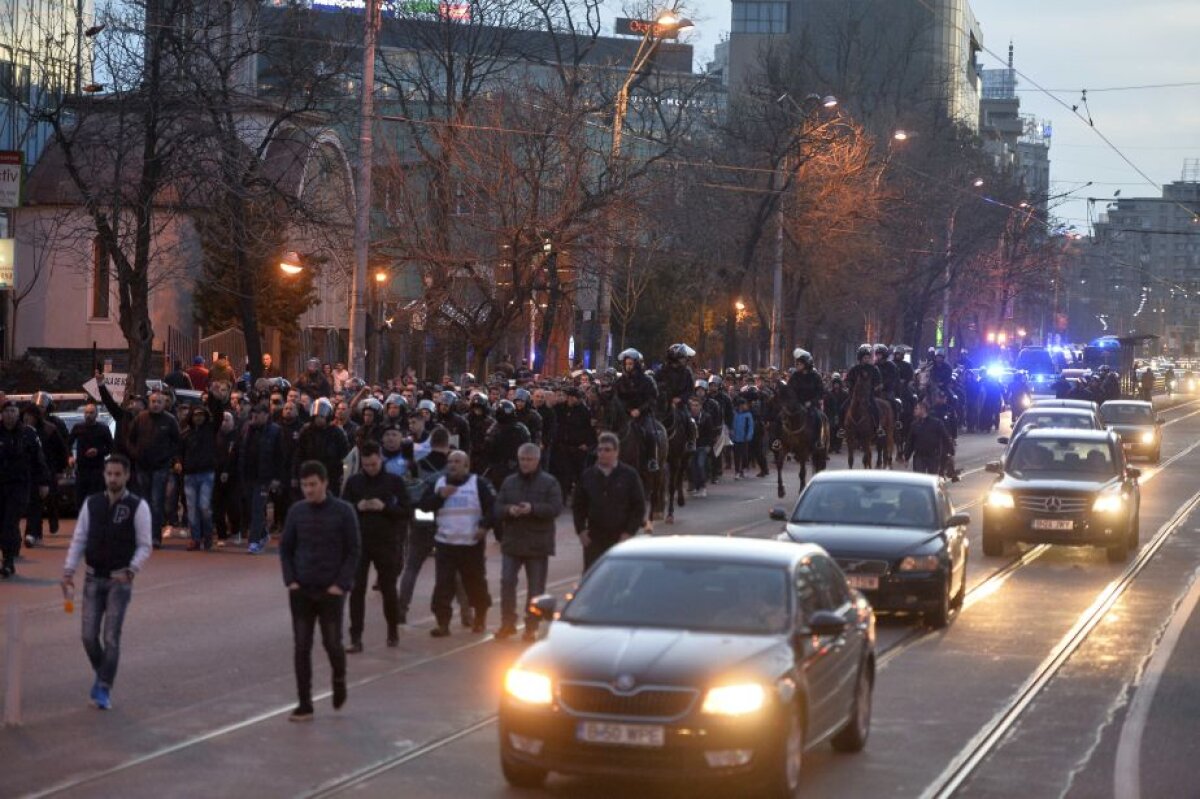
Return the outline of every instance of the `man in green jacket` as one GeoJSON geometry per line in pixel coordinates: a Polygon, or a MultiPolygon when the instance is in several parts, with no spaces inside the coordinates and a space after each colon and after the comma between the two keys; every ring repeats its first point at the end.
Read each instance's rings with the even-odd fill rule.
{"type": "MultiPolygon", "coordinates": [[[[507,477],[500,488],[495,504],[496,527],[501,533],[502,570],[501,585],[501,626],[494,637],[501,641],[516,634],[516,597],[519,574],[524,569],[527,582],[529,600],[545,592],[549,557],[555,554],[556,519],[563,507],[561,487],[555,478],[540,468],[542,450],[536,444],[526,443],[518,449],[518,472],[507,477]]],[[[526,613],[524,641],[535,640],[538,622],[536,616],[526,613]]]]}

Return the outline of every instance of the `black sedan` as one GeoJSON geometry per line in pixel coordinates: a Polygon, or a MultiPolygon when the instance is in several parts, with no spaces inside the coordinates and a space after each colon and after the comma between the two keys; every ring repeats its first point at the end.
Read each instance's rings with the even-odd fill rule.
{"type": "Polygon", "coordinates": [[[1105,426],[1117,433],[1127,454],[1131,456],[1146,456],[1153,464],[1161,461],[1162,421],[1150,402],[1130,400],[1113,400],[1104,403],[1100,410],[1100,416],[1105,426]]]}
{"type": "MultiPolygon", "coordinates": [[[[509,784],[536,788],[550,772],[689,781],[699,778],[735,779],[739,796],[790,797],[797,792],[804,752],[828,740],[839,751],[861,751],[868,738],[875,665],[875,620],[869,603],[849,586],[837,566],[819,547],[735,538],[675,537],[634,539],[614,548],[593,566],[544,639],[523,653],[505,675],[499,718],[501,765],[509,784]]],[[[554,598],[544,595],[533,602],[543,614],[553,614],[554,598]]]]}
{"type": "Polygon", "coordinates": [[[1013,441],[1003,461],[986,464],[987,471],[1000,475],[986,496],[981,545],[986,556],[1002,556],[1006,542],[1106,547],[1109,562],[1122,562],[1139,546],[1140,492],[1140,470],[1128,466],[1120,440],[1114,432],[1053,429],[1034,429],[1023,432],[1013,441]]]}
{"type": "Polygon", "coordinates": [[[771,517],[788,523],[779,540],[820,545],[835,559],[851,585],[864,593],[876,610],[905,611],[923,614],[930,627],[945,627],[966,596],[968,548],[967,528],[970,522],[968,515],[955,512],[941,481],[932,476],[897,472],[862,473],[825,471],[816,476],[800,496],[790,518],[781,507],[772,510],[771,517]]]}

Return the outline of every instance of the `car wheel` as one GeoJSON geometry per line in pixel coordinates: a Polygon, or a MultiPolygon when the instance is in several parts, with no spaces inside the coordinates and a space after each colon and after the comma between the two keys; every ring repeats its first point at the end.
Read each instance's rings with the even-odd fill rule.
{"type": "Polygon", "coordinates": [[[1128,558],[1129,554],[1128,537],[1127,535],[1120,543],[1106,547],[1107,560],[1111,563],[1118,563],[1125,562],[1128,558]]]}
{"type": "Polygon", "coordinates": [[[1002,539],[994,533],[990,531],[985,523],[982,533],[982,549],[985,556],[990,557],[998,557],[1004,555],[1004,543],[1002,539]]]}
{"type": "Polygon", "coordinates": [[[775,744],[770,758],[764,765],[762,776],[762,796],[772,799],[793,799],[798,792],[804,757],[804,728],[799,712],[788,712],[788,721],[783,735],[775,744]]]}
{"type": "Polygon", "coordinates": [[[951,578],[948,574],[946,581],[941,597],[939,605],[937,609],[926,614],[926,622],[933,629],[943,629],[949,624],[951,616],[952,596],[951,578]]]}
{"type": "Polygon", "coordinates": [[[514,787],[533,789],[542,787],[548,775],[546,770],[515,762],[506,757],[502,753],[501,758],[502,773],[508,784],[514,787]]]}
{"type": "Polygon", "coordinates": [[[851,718],[847,723],[834,737],[831,742],[833,748],[840,752],[859,752],[864,748],[869,737],[873,694],[873,674],[868,664],[864,663],[860,668],[856,683],[854,703],[851,718]]]}

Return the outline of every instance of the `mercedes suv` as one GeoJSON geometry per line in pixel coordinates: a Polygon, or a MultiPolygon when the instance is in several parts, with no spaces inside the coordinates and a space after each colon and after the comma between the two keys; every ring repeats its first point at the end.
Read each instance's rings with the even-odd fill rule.
{"type": "Polygon", "coordinates": [[[999,476],[987,495],[983,515],[982,548],[986,556],[1000,556],[1008,542],[1105,547],[1110,562],[1123,562],[1139,546],[1140,470],[1128,466],[1120,438],[1112,431],[1073,430],[1048,428],[1023,431],[1012,442],[1002,461],[987,464],[986,470],[999,476]]]}

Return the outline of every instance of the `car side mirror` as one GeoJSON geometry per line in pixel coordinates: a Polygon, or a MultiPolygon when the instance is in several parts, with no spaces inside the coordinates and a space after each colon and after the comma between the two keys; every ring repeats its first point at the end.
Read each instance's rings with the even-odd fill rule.
{"type": "Polygon", "coordinates": [[[1001,436],[997,438],[997,443],[1003,445],[1008,445],[1010,438],[1001,436]]]}
{"type": "Polygon", "coordinates": [[[971,519],[968,513],[957,513],[952,515],[947,522],[947,527],[958,527],[969,526],[971,519]]]}
{"type": "Polygon", "coordinates": [[[777,505],[771,508],[769,512],[769,519],[776,521],[780,521],[787,522],[787,512],[784,506],[777,505]]]}
{"type": "Polygon", "coordinates": [[[849,625],[846,619],[836,612],[825,610],[815,611],[809,620],[808,625],[811,634],[823,637],[837,636],[843,634],[849,625]]]}
{"type": "Polygon", "coordinates": [[[984,468],[985,472],[996,474],[1002,474],[1003,470],[1002,463],[998,461],[993,461],[985,464],[984,468]]]}
{"type": "Polygon", "coordinates": [[[548,621],[553,620],[555,612],[557,608],[557,598],[551,594],[543,594],[536,597],[530,601],[529,606],[531,613],[543,620],[548,621]]]}
{"type": "Polygon", "coordinates": [[[1126,475],[1130,478],[1136,480],[1141,477],[1142,471],[1140,468],[1132,467],[1126,467],[1126,475]]]}

